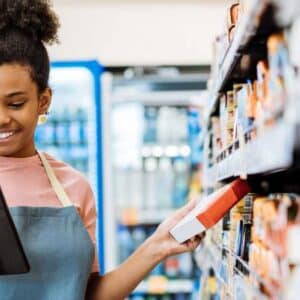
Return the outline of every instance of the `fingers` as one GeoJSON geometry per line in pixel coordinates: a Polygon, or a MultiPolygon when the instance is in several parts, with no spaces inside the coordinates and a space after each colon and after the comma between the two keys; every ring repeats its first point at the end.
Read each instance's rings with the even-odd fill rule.
{"type": "Polygon", "coordinates": [[[194,251],[200,244],[203,240],[205,236],[205,232],[202,233],[192,238],[179,246],[177,250],[178,250],[178,254],[190,251],[194,251]]]}
{"type": "Polygon", "coordinates": [[[204,237],[203,235],[198,235],[194,237],[193,238],[186,242],[187,247],[191,250],[195,250],[199,245],[202,241],[204,237]]]}

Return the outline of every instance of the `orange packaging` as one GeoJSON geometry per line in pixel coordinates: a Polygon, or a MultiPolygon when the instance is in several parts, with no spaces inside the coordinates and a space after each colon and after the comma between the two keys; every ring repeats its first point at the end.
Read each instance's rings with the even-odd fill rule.
{"type": "Polygon", "coordinates": [[[201,201],[193,210],[170,231],[172,235],[177,241],[181,243],[206,230],[218,223],[231,208],[247,194],[250,192],[250,187],[246,181],[240,179],[236,179],[236,180],[217,191],[201,201]]]}
{"type": "Polygon", "coordinates": [[[239,179],[234,181],[228,185],[220,191],[212,194],[212,199],[201,212],[197,215],[197,219],[207,228],[211,227],[219,221],[231,208],[247,194],[250,192],[250,186],[244,181],[239,179]]]}

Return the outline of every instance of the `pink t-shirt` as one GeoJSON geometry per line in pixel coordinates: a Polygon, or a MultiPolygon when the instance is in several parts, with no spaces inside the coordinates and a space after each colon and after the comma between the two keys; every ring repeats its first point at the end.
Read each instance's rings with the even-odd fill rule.
{"type": "MultiPolygon", "coordinates": [[[[6,199],[10,207],[17,206],[31,206],[60,207],[62,206],[55,193],[51,185],[38,155],[24,158],[0,157],[0,184],[6,199]]],[[[65,163],[56,160],[48,154],[44,154],[52,167],[57,177],[71,201],[77,209],[88,232],[95,246],[96,211],[93,193],[89,184],[83,175],[65,163]]],[[[92,271],[97,273],[98,269],[97,255],[95,255],[92,271]]]]}

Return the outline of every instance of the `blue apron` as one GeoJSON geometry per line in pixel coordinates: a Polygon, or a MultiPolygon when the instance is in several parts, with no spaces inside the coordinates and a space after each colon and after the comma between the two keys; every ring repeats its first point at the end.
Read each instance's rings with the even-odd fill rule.
{"type": "Polygon", "coordinates": [[[94,256],[94,246],[87,231],[84,226],[81,219],[55,175],[53,170],[44,156],[40,153],[40,158],[53,188],[58,198],[62,204],[63,208],[37,207],[12,207],[10,210],[31,268],[30,273],[19,275],[0,276],[0,300],[84,300],[88,279],[91,272],[94,256]]]}

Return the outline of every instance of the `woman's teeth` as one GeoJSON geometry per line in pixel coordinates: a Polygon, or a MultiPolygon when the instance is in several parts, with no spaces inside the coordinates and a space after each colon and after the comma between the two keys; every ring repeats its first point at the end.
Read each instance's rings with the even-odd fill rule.
{"type": "Polygon", "coordinates": [[[0,139],[5,139],[13,135],[15,133],[11,132],[2,132],[4,133],[0,133],[0,139]]]}

